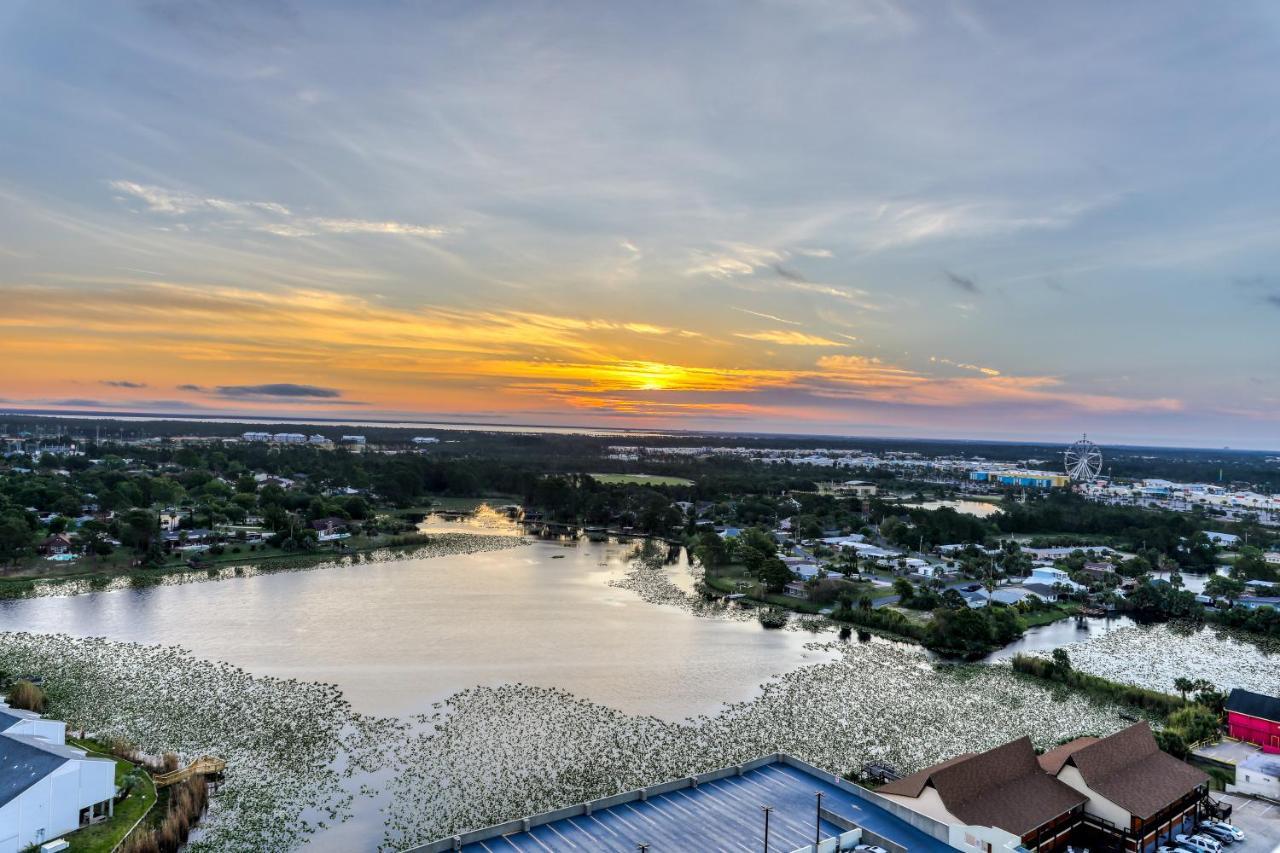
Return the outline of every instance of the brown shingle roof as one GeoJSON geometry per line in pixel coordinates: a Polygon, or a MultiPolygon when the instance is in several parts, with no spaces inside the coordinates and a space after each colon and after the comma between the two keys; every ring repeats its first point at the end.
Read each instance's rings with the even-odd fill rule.
{"type": "Polygon", "coordinates": [[[1044,753],[1038,758],[1038,762],[1044,771],[1055,776],[1069,757],[1077,751],[1099,740],[1097,737],[1085,736],[1070,741],[1044,753]]]}
{"type": "Polygon", "coordinates": [[[935,788],[947,809],[960,820],[969,825],[995,826],[1021,837],[1087,801],[1083,795],[1044,773],[1037,761],[1030,739],[1025,737],[983,753],[963,755],[881,787],[879,793],[918,798],[928,784],[935,788]]]}
{"type": "Polygon", "coordinates": [[[1140,722],[1113,735],[1075,750],[1063,763],[1070,763],[1077,767],[1089,788],[1135,816],[1145,820],[1208,781],[1205,773],[1159,750],[1148,723],[1140,722]]]}

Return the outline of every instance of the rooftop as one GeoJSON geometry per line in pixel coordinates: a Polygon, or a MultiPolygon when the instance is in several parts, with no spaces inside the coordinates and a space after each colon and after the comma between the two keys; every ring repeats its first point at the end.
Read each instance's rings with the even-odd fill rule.
{"type": "Polygon", "coordinates": [[[69,760],[76,759],[110,761],[108,759],[85,755],[68,747],[50,743],[35,737],[6,734],[0,736],[0,807],[5,805],[32,785],[69,760]]]}
{"type": "MultiPolygon", "coordinates": [[[[762,805],[770,805],[770,848],[777,850],[795,850],[813,843],[816,792],[823,792],[822,807],[855,823],[863,829],[891,839],[914,851],[933,853],[950,850],[946,844],[917,829],[863,796],[875,796],[857,787],[784,756],[774,756],[737,776],[731,769],[721,778],[648,796],[646,800],[634,798],[607,808],[593,809],[589,816],[579,812],[520,831],[518,822],[509,834],[471,840],[462,846],[464,853],[499,853],[503,851],[592,850],[601,853],[634,853],[640,843],[648,844],[651,853],[675,853],[692,850],[755,850],[762,841],[762,805]]],[[[822,826],[823,838],[839,835],[843,829],[824,820],[822,826]]],[[[447,850],[451,847],[432,844],[413,849],[420,851],[447,850]]]]}
{"type": "Polygon", "coordinates": [[[1071,753],[1063,763],[1074,763],[1090,788],[1130,813],[1145,820],[1150,818],[1162,809],[1209,781],[1207,774],[1159,750],[1149,726],[1146,722],[1141,722],[1100,740],[1082,745],[1071,753]]]}
{"type": "Polygon", "coordinates": [[[1276,722],[1280,722],[1280,699],[1274,697],[1237,688],[1233,688],[1225,704],[1226,710],[1244,715],[1276,722]]]}
{"type": "Polygon", "coordinates": [[[1024,737],[999,747],[980,753],[962,755],[881,787],[877,792],[915,798],[929,785],[935,789],[949,812],[968,825],[994,826],[1019,836],[1029,833],[1086,802],[1086,797],[1044,772],[1029,738],[1024,737]]]}

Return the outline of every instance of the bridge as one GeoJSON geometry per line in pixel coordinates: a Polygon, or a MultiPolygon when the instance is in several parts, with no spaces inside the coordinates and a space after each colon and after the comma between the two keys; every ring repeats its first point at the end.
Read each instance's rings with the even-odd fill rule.
{"type": "Polygon", "coordinates": [[[178,769],[171,772],[154,776],[153,780],[157,788],[165,787],[185,781],[195,776],[217,775],[224,772],[226,767],[226,761],[220,758],[206,755],[198,758],[191,762],[187,767],[178,769]]]}

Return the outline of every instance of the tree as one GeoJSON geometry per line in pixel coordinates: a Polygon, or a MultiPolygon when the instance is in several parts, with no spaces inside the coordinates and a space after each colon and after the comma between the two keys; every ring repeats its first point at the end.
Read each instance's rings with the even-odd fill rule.
{"type": "Polygon", "coordinates": [[[30,552],[32,544],[32,530],[21,516],[14,515],[7,515],[0,518],[0,560],[13,562],[30,552]]]}
{"type": "Polygon", "coordinates": [[[1173,682],[1173,686],[1179,693],[1181,698],[1185,701],[1188,693],[1195,688],[1195,684],[1191,679],[1184,677],[1176,677],[1173,682]]]}
{"type": "Polygon", "coordinates": [[[991,623],[985,611],[965,607],[954,610],[942,608],[935,611],[927,634],[926,644],[931,648],[946,653],[967,656],[981,654],[990,648],[994,637],[991,623]]]}
{"type": "Polygon", "coordinates": [[[915,591],[913,586],[910,581],[904,578],[896,578],[893,583],[893,587],[895,594],[899,596],[900,601],[904,603],[910,601],[913,596],[915,591]]]}
{"type": "Polygon", "coordinates": [[[1187,743],[1193,744],[1213,738],[1218,734],[1220,723],[1218,716],[1210,709],[1200,704],[1191,704],[1171,713],[1168,718],[1167,727],[1178,732],[1187,743]]]}
{"type": "Polygon", "coordinates": [[[792,578],[792,573],[783,562],[775,557],[765,558],[763,564],[756,574],[770,592],[780,592],[792,578]]]}
{"type": "Polygon", "coordinates": [[[1235,602],[1246,588],[1244,581],[1235,578],[1218,575],[1214,575],[1206,582],[1204,593],[1214,599],[1225,598],[1230,606],[1234,606],[1235,602]]]}
{"type": "Polygon", "coordinates": [[[1052,659],[1055,673],[1064,675],[1068,673],[1072,670],[1072,665],[1067,650],[1060,647],[1054,649],[1052,653],[1052,659]]]}

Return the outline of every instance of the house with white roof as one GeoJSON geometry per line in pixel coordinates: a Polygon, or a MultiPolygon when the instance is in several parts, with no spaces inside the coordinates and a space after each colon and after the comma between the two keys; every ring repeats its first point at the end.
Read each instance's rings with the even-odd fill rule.
{"type": "Polygon", "coordinates": [[[112,814],[115,794],[115,762],[108,758],[91,755],[65,744],[65,725],[0,703],[0,853],[13,853],[51,841],[82,826],[105,819],[112,814]]]}

